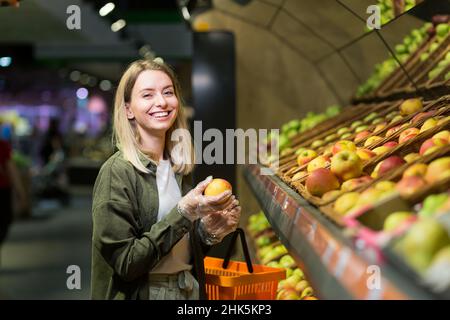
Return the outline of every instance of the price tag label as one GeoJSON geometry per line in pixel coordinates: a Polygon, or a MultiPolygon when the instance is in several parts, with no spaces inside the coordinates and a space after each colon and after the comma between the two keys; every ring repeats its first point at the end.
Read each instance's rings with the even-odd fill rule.
{"type": "Polygon", "coordinates": [[[348,264],[348,262],[351,256],[351,252],[348,248],[344,248],[340,250],[339,255],[338,261],[334,272],[335,276],[339,279],[340,279],[344,271],[348,264]]]}
{"type": "Polygon", "coordinates": [[[308,240],[311,242],[313,242],[316,234],[317,227],[317,223],[314,221],[310,224],[310,228],[309,231],[307,235],[308,240]]]}
{"type": "Polygon", "coordinates": [[[325,250],[322,256],[322,262],[327,266],[329,265],[331,258],[334,253],[336,249],[336,246],[334,242],[330,241],[329,241],[325,250]]]}

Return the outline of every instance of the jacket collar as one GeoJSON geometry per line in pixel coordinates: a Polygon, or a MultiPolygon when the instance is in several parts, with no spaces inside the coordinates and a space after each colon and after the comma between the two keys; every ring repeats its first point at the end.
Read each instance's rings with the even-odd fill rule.
{"type": "Polygon", "coordinates": [[[139,159],[144,166],[149,169],[154,173],[156,173],[156,170],[157,166],[156,162],[151,159],[144,154],[142,152],[138,151],[138,155],[139,159]]]}
{"type": "MultiPolygon", "coordinates": [[[[157,165],[157,163],[151,159],[141,152],[139,151],[138,153],[139,159],[145,167],[149,169],[152,173],[156,175],[157,165]]],[[[175,172],[175,177],[179,186],[181,186],[182,177],[183,175],[179,173],[175,172]]]]}

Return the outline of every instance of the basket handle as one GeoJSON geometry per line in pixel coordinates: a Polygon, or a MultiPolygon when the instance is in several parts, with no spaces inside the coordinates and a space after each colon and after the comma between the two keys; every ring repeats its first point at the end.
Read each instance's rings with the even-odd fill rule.
{"type": "Polygon", "coordinates": [[[241,244],[243,249],[244,256],[247,266],[248,271],[249,273],[253,273],[253,266],[250,257],[246,240],[245,235],[245,234],[242,228],[237,228],[233,233],[228,249],[223,262],[222,266],[225,270],[227,268],[231,257],[232,250],[235,245],[237,240],[237,236],[240,235],[241,244]]]}

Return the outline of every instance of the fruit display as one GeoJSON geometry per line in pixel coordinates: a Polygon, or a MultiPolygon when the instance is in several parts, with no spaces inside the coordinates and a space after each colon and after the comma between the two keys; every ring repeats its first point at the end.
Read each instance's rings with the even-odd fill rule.
{"type": "MultiPolygon", "coordinates": [[[[380,13],[380,24],[383,25],[394,19],[394,18],[407,11],[413,8],[420,1],[412,0],[378,0],[377,6],[379,7],[380,13]]],[[[366,27],[366,31],[372,30],[366,27]]]]}
{"type": "MultiPolygon", "coordinates": [[[[442,261],[445,254],[437,254],[447,246],[443,230],[436,240],[440,243],[423,249],[411,239],[419,231],[413,231],[427,221],[441,215],[445,216],[450,207],[446,190],[450,189],[450,96],[444,96],[437,99],[410,98],[370,104],[368,108],[357,117],[343,121],[333,128],[319,133],[314,137],[291,146],[295,151],[280,158],[281,166],[276,173],[282,181],[352,238],[358,239],[368,245],[377,262],[388,261],[390,265],[402,270],[394,261],[398,259],[425,279],[436,256],[442,261]],[[385,255],[395,257],[392,261],[385,255]]],[[[262,263],[274,266],[291,261],[283,256],[292,256],[279,241],[277,235],[263,218],[252,217],[254,223],[248,226],[258,248],[258,257],[262,263]]],[[[283,299],[300,299],[302,295],[291,283],[302,281],[288,273],[286,281],[280,283],[278,296],[283,299]]],[[[426,230],[440,227],[424,226],[426,230]]],[[[431,243],[435,239],[429,235],[431,243]]],[[[433,293],[432,287],[426,287],[433,293]]]]}
{"type": "MultiPolygon", "coordinates": [[[[294,261],[312,273],[308,274],[314,282],[314,292],[322,298],[369,299],[374,297],[368,283],[371,277],[364,274],[374,266],[379,268],[384,288],[377,299],[450,299],[450,293],[450,134],[450,27],[448,15],[436,16],[420,28],[412,31],[395,49],[396,56],[409,74],[409,79],[399,67],[393,57],[375,67],[376,72],[358,91],[359,99],[354,99],[339,114],[329,118],[316,128],[292,137],[276,162],[247,166],[243,173],[254,195],[273,224],[273,229],[262,218],[249,228],[249,233],[253,229],[258,257],[262,263],[274,266],[287,266],[294,261]],[[270,166],[275,175],[266,177],[258,174],[260,166],[270,166]]],[[[305,299],[303,279],[288,270],[287,279],[279,283],[278,299],[305,299]]]]}
{"type": "Polygon", "coordinates": [[[326,120],[336,116],[340,113],[341,107],[337,105],[331,105],[326,108],[325,112],[321,113],[308,112],[304,118],[300,119],[295,119],[288,122],[282,125],[279,136],[278,135],[278,140],[270,136],[270,132],[265,143],[267,144],[278,143],[279,149],[281,153],[288,148],[292,139],[298,135],[314,128],[326,120]]]}
{"type": "Polygon", "coordinates": [[[408,92],[417,88],[427,88],[427,86],[435,85],[436,82],[445,81],[445,76],[448,71],[446,54],[448,54],[450,38],[450,26],[448,16],[437,16],[439,19],[434,19],[433,23],[426,23],[421,28],[413,30],[404,40],[402,44],[398,44],[394,47],[395,57],[391,57],[381,63],[376,65],[374,73],[370,76],[366,82],[359,87],[356,94],[356,98],[375,96],[385,97],[398,92],[408,92]],[[396,59],[404,65],[401,69],[396,59]],[[406,76],[404,70],[410,75],[406,76]],[[413,81],[414,85],[410,82],[413,81]]]}
{"type": "MultiPolygon", "coordinates": [[[[394,49],[396,57],[401,63],[405,63],[421,46],[425,42],[428,40],[429,36],[428,30],[433,26],[429,23],[425,23],[421,28],[412,30],[409,35],[405,37],[402,43],[395,45],[394,49]]],[[[373,72],[366,81],[365,83],[358,87],[356,94],[357,98],[370,93],[380,86],[383,81],[396,70],[399,66],[395,58],[391,56],[389,58],[378,64],[376,64],[373,72]]]]}
{"type": "Polygon", "coordinates": [[[261,263],[269,267],[280,268],[286,269],[286,279],[279,282],[277,292],[277,300],[318,300],[314,295],[314,290],[305,278],[305,275],[302,269],[298,267],[293,257],[288,252],[285,246],[283,246],[273,231],[263,212],[262,211],[250,216],[248,221],[247,230],[253,242],[256,249],[256,256],[261,263]]]}

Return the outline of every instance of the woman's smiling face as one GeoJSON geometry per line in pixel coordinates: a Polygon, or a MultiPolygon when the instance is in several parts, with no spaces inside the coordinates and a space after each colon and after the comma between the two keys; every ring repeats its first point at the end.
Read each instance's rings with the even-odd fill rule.
{"type": "Polygon", "coordinates": [[[150,133],[159,134],[164,134],[173,124],[176,118],[178,112],[179,104],[178,98],[175,94],[174,87],[170,77],[164,72],[156,70],[145,70],[140,73],[136,81],[132,90],[130,102],[126,104],[126,108],[127,118],[130,120],[135,119],[137,127],[150,133]]]}

